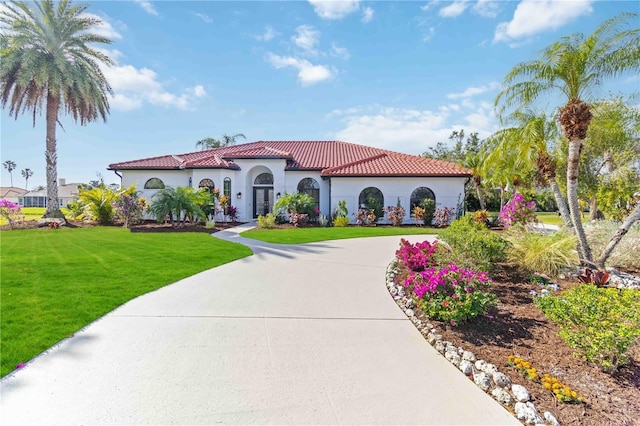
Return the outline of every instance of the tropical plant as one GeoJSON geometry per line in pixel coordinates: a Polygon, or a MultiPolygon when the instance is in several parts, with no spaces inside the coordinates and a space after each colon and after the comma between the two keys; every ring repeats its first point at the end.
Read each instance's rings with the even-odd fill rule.
{"type": "Polygon", "coordinates": [[[28,181],[31,176],[33,176],[33,172],[31,169],[27,168],[26,168],[21,171],[22,176],[25,178],[25,189],[27,189],[28,185],[28,181]]]}
{"type": "Polygon", "coordinates": [[[338,202],[338,207],[334,210],[333,215],[334,223],[335,225],[335,219],[340,218],[347,218],[346,224],[347,223],[349,222],[348,217],[348,210],[346,206],[346,200],[342,200],[338,202]]]}
{"type": "Polygon", "coordinates": [[[413,244],[401,237],[400,248],[396,250],[395,254],[396,258],[402,262],[410,271],[418,272],[437,266],[438,264],[435,254],[439,251],[447,249],[440,245],[436,242],[432,243],[427,240],[413,244]]]}
{"type": "Polygon", "coordinates": [[[86,213],[86,207],[84,203],[78,200],[76,200],[68,203],[66,207],[68,214],[71,219],[79,219],[79,220],[83,219],[86,213]]]}
{"type": "Polygon", "coordinates": [[[13,186],[12,175],[12,171],[15,170],[16,166],[16,163],[10,160],[6,160],[3,164],[3,167],[7,170],[10,175],[11,183],[12,188],[13,186]]]}
{"type": "Polygon", "coordinates": [[[445,227],[449,225],[454,218],[455,214],[454,209],[446,207],[436,209],[434,213],[433,222],[436,227],[445,227]]]}
{"type": "Polygon", "coordinates": [[[239,133],[231,136],[224,134],[220,140],[209,137],[204,138],[200,140],[196,143],[196,148],[203,150],[218,148],[222,147],[235,145],[238,138],[246,139],[245,134],[239,133]]]}
{"type": "Polygon", "coordinates": [[[98,187],[89,189],[80,189],[78,195],[81,202],[86,206],[86,210],[90,216],[100,224],[103,225],[112,224],[114,217],[114,208],[113,204],[116,200],[118,196],[118,190],[107,187],[104,183],[98,187]]]}
{"type": "Polygon", "coordinates": [[[2,28],[0,36],[0,63],[0,100],[3,108],[9,105],[9,114],[16,117],[27,110],[33,113],[35,127],[36,112],[46,109],[46,150],[47,208],[44,217],[64,218],[59,208],[57,178],[57,153],[56,127],[59,121],[59,111],[63,109],[82,125],[100,118],[104,120],[109,112],[108,96],[113,92],[101,69],[101,65],[113,65],[113,60],[96,48],[96,44],[108,44],[112,41],[95,31],[102,21],[93,15],[89,16],[85,12],[88,6],[74,5],[68,0],[41,0],[30,6],[20,0],[4,3],[0,13],[0,23],[2,28]]]}
{"type": "Polygon", "coordinates": [[[572,267],[578,263],[578,256],[576,250],[576,236],[565,230],[547,234],[527,231],[521,228],[513,228],[503,236],[509,243],[506,252],[508,261],[527,273],[537,272],[552,276],[557,276],[563,268],[572,267]]]}
{"type": "Polygon", "coordinates": [[[275,228],[276,218],[276,216],[272,213],[268,213],[267,215],[263,216],[264,215],[259,215],[257,219],[257,224],[259,229],[270,229],[275,228]]]}
{"type": "Polygon", "coordinates": [[[198,218],[205,221],[206,217],[200,205],[198,204],[201,199],[201,195],[196,192],[193,188],[187,187],[167,187],[164,189],[160,190],[151,197],[151,203],[149,207],[149,212],[155,217],[158,222],[163,222],[167,217],[173,227],[183,227],[189,218],[198,218]]]}
{"type": "Polygon", "coordinates": [[[334,227],[346,227],[349,223],[350,221],[348,217],[343,216],[339,216],[334,218],[333,223],[334,227]]]}
{"type": "Polygon", "coordinates": [[[592,254],[582,225],[578,199],[578,181],[581,149],[588,130],[592,115],[589,104],[584,99],[590,90],[601,84],[603,80],[621,75],[626,72],[637,73],[640,69],[640,28],[635,27],[638,17],[636,13],[624,13],[602,23],[588,38],[579,33],[564,37],[542,50],[539,59],[518,64],[506,76],[503,83],[503,89],[498,95],[495,102],[499,115],[503,116],[507,108],[529,106],[544,95],[560,92],[568,102],[559,111],[559,120],[565,136],[569,142],[567,158],[567,198],[572,222],[577,234],[582,258],[588,262],[592,262],[592,254]]]}
{"type": "Polygon", "coordinates": [[[531,222],[536,222],[535,203],[534,201],[526,202],[523,195],[519,193],[515,193],[512,198],[512,200],[507,203],[500,212],[498,217],[501,224],[506,228],[519,224],[520,225],[525,225],[531,222]]]}
{"type": "Polygon", "coordinates": [[[10,228],[13,228],[14,223],[17,221],[21,212],[22,206],[11,201],[6,199],[0,199],[0,217],[4,218],[7,221],[10,228]]]}
{"type": "Polygon", "coordinates": [[[307,194],[298,192],[290,193],[285,192],[277,201],[274,206],[276,210],[284,210],[289,216],[290,222],[292,216],[296,214],[304,214],[309,215],[313,213],[315,205],[315,201],[312,196],[307,194]]]}
{"type": "Polygon", "coordinates": [[[425,220],[425,210],[424,208],[417,205],[413,208],[413,216],[416,223],[416,225],[420,226],[424,224],[425,220]]]}
{"type": "Polygon", "coordinates": [[[497,234],[491,231],[484,226],[473,221],[471,217],[466,216],[452,222],[450,226],[440,231],[437,238],[445,245],[449,247],[450,251],[442,251],[437,254],[439,264],[443,265],[452,262],[464,268],[482,271],[491,271],[499,261],[504,261],[507,242],[497,234]]]}
{"type": "Polygon", "coordinates": [[[401,205],[399,197],[396,206],[390,206],[386,208],[387,214],[387,220],[394,226],[400,226],[404,219],[406,212],[405,208],[401,205]]]}
{"type": "Polygon", "coordinates": [[[116,213],[119,218],[123,220],[123,227],[128,228],[132,225],[138,223],[142,218],[147,207],[145,198],[141,198],[136,190],[134,185],[125,190],[119,192],[114,201],[113,204],[116,213]]]}
{"type": "Polygon", "coordinates": [[[430,227],[433,221],[436,209],[436,205],[434,200],[430,198],[426,198],[422,203],[422,207],[423,207],[425,212],[424,217],[424,224],[430,227]]]}

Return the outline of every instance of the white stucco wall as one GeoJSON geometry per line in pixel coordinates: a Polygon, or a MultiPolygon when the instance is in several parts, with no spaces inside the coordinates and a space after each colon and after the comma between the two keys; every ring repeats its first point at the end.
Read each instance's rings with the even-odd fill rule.
{"type": "Polygon", "coordinates": [[[339,201],[346,200],[350,218],[353,222],[358,206],[358,201],[361,191],[368,187],[377,187],[384,195],[384,207],[395,206],[399,199],[406,212],[404,222],[408,224],[411,220],[410,215],[410,198],[413,191],[420,187],[426,187],[432,190],[436,198],[436,208],[442,208],[447,207],[455,209],[458,203],[464,199],[464,185],[467,178],[461,177],[434,177],[430,178],[396,177],[365,178],[355,177],[333,177],[331,181],[331,211],[337,208],[339,201]]]}
{"type": "Polygon", "coordinates": [[[417,187],[427,187],[435,193],[437,208],[449,207],[455,209],[464,196],[465,177],[435,177],[431,178],[395,177],[366,178],[356,177],[336,177],[329,179],[321,179],[320,172],[298,171],[290,171],[285,173],[286,161],[279,159],[240,159],[235,161],[241,169],[237,170],[217,169],[157,170],[121,170],[123,188],[133,184],[149,201],[157,190],[145,190],[144,185],[147,180],[154,177],[162,180],[167,187],[188,186],[190,176],[193,187],[197,187],[201,180],[207,178],[213,180],[216,186],[222,191],[224,177],[231,178],[231,204],[237,207],[239,211],[238,221],[253,221],[253,182],[260,173],[269,172],[273,174],[274,199],[276,193],[295,192],[301,179],[311,177],[320,184],[320,209],[322,214],[329,215],[337,208],[339,201],[346,200],[350,220],[354,220],[358,205],[359,194],[364,189],[372,186],[378,188],[384,195],[384,207],[396,205],[398,199],[406,210],[405,223],[411,222],[409,207],[411,194],[417,187]],[[241,197],[237,198],[237,193],[241,193],[241,197]]]}

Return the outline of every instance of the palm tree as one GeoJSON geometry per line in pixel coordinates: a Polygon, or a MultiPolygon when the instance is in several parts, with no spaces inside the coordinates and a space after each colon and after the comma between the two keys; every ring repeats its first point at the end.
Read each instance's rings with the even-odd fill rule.
{"type": "Polygon", "coordinates": [[[33,172],[31,169],[27,168],[26,168],[21,171],[22,176],[25,178],[25,189],[27,189],[28,185],[28,181],[31,176],[33,176],[33,172]]]}
{"type": "Polygon", "coordinates": [[[640,71],[640,28],[627,29],[627,24],[634,25],[638,18],[636,13],[624,13],[602,23],[588,38],[579,33],[564,37],[542,50],[539,59],[518,64],[506,76],[503,83],[504,88],[498,95],[495,102],[498,112],[502,116],[507,108],[515,107],[519,108],[530,105],[545,95],[559,92],[569,101],[559,110],[559,120],[565,136],[569,140],[567,175],[567,197],[572,221],[578,236],[582,258],[588,262],[592,262],[592,255],[581,222],[581,216],[578,201],[578,178],[581,146],[586,135],[592,115],[588,104],[584,101],[592,90],[601,84],[604,79],[616,77],[627,72],[640,71]]]}
{"type": "Polygon", "coordinates": [[[485,210],[485,204],[484,197],[481,190],[483,181],[482,164],[483,159],[479,153],[468,152],[465,157],[462,165],[471,171],[472,178],[481,210],[485,210]]]}
{"type": "Polygon", "coordinates": [[[208,137],[198,141],[195,146],[200,149],[203,150],[218,148],[222,146],[222,142],[219,140],[209,137],[208,137]]]}
{"type": "Polygon", "coordinates": [[[13,187],[12,175],[12,171],[15,170],[16,166],[16,163],[10,160],[6,160],[3,164],[4,168],[9,172],[11,181],[11,187],[13,187]]]}
{"type": "Polygon", "coordinates": [[[44,217],[64,217],[58,207],[56,126],[58,122],[60,109],[63,109],[82,125],[100,118],[106,121],[106,116],[109,112],[108,94],[112,94],[112,90],[100,68],[100,64],[113,65],[112,59],[90,46],[96,43],[110,44],[111,40],[91,32],[101,21],[83,14],[87,7],[74,5],[68,0],[41,0],[30,7],[23,1],[6,2],[0,13],[0,23],[4,27],[0,36],[0,60],[2,64],[0,71],[0,100],[3,108],[8,105],[10,114],[16,117],[26,111],[32,111],[35,125],[35,114],[45,106],[46,116],[46,150],[47,208],[44,217]]]}
{"type": "Polygon", "coordinates": [[[573,232],[573,227],[567,202],[561,191],[556,178],[556,170],[557,162],[552,154],[553,146],[559,135],[557,125],[544,111],[537,113],[531,110],[517,110],[503,120],[506,123],[512,123],[512,127],[497,132],[499,143],[495,150],[487,158],[488,164],[493,164],[496,155],[509,156],[512,160],[514,168],[528,170],[533,168],[537,169],[537,180],[539,184],[547,185],[551,187],[560,214],[566,226],[573,232]]]}
{"type": "Polygon", "coordinates": [[[149,208],[150,213],[155,216],[157,221],[161,222],[168,217],[173,227],[183,227],[187,218],[207,219],[199,203],[207,203],[211,201],[203,197],[203,191],[198,191],[188,187],[178,187],[176,188],[168,187],[155,193],[152,197],[152,201],[149,208]]]}
{"type": "Polygon", "coordinates": [[[230,136],[223,134],[222,139],[222,146],[231,146],[236,144],[236,139],[240,137],[245,140],[246,140],[246,138],[244,134],[241,133],[230,136]]]}

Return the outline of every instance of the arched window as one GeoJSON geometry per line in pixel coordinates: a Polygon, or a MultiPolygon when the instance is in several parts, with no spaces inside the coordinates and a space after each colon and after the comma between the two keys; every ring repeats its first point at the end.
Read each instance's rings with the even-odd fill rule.
{"type": "Polygon", "coordinates": [[[200,181],[198,185],[198,188],[207,188],[210,193],[213,193],[214,189],[215,189],[215,185],[213,181],[211,179],[205,178],[200,181]]]}
{"type": "Polygon", "coordinates": [[[231,180],[229,177],[225,177],[223,183],[223,193],[226,197],[230,199],[231,195],[231,180]]]}
{"type": "Polygon", "coordinates": [[[319,184],[315,179],[311,178],[304,178],[299,182],[297,187],[297,191],[302,194],[306,194],[310,196],[314,199],[316,208],[319,208],[320,204],[320,188],[319,184]]]}
{"type": "Polygon", "coordinates": [[[411,195],[410,200],[410,211],[413,216],[413,209],[417,206],[421,206],[425,199],[432,199],[435,203],[435,195],[432,190],[426,187],[419,187],[414,190],[411,195]]]}
{"type": "Polygon", "coordinates": [[[384,208],[384,199],[383,194],[378,188],[374,187],[368,187],[363,190],[359,195],[358,208],[373,209],[376,211],[376,216],[381,215],[384,208]]]}
{"type": "Polygon", "coordinates": [[[272,185],[273,183],[273,175],[270,173],[264,172],[266,173],[262,173],[255,178],[254,185],[272,185]]]}
{"type": "Polygon", "coordinates": [[[165,186],[162,180],[158,178],[149,178],[151,179],[147,180],[144,186],[144,189],[165,189],[165,186]]]}

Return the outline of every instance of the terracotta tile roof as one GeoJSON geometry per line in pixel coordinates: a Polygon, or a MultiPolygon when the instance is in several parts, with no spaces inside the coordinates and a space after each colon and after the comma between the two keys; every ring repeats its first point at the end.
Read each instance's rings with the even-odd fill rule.
{"type": "Polygon", "coordinates": [[[366,146],[339,141],[258,141],[244,144],[176,155],[169,155],[111,164],[108,169],[117,170],[169,169],[194,168],[239,168],[233,159],[262,158],[287,158],[287,170],[321,170],[323,176],[469,176],[470,172],[456,164],[443,161],[424,158],[366,146]]]}

